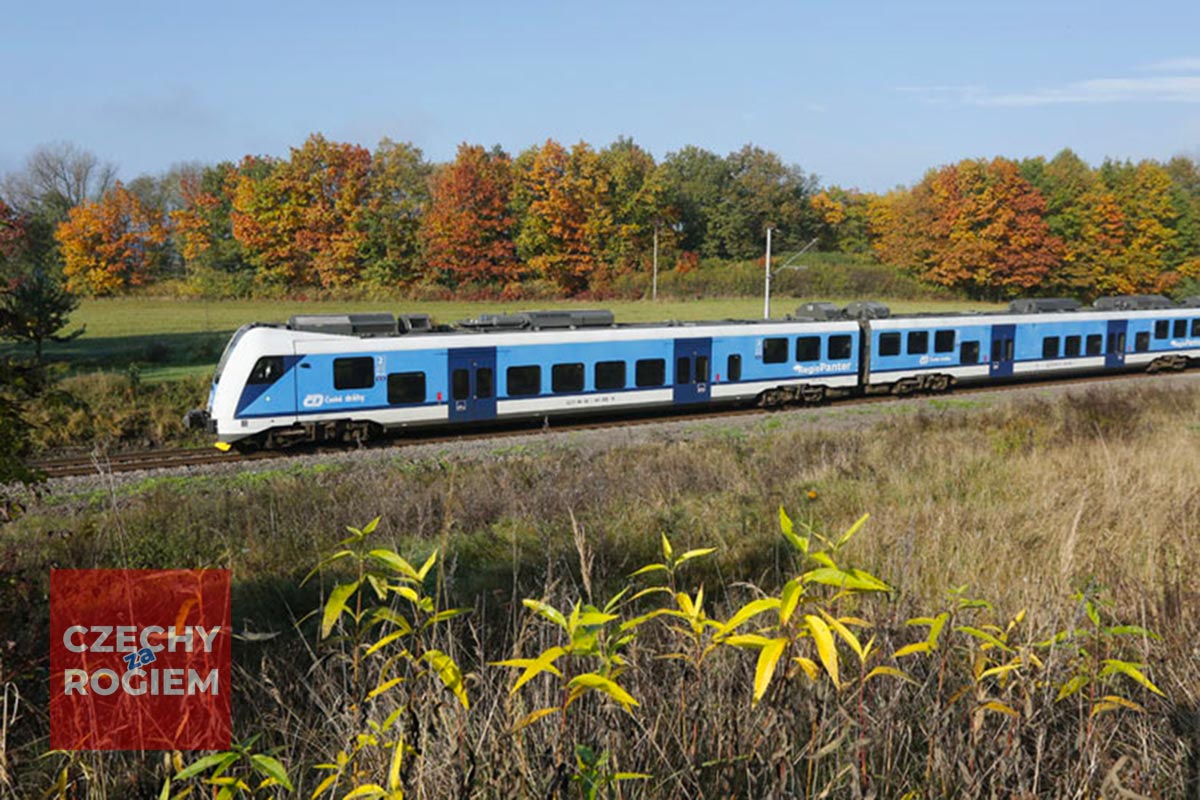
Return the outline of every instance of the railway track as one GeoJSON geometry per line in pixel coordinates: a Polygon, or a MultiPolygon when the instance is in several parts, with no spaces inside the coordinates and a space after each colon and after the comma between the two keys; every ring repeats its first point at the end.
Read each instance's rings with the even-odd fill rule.
{"type": "MultiPolygon", "coordinates": [[[[297,447],[285,450],[247,453],[223,452],[211,447],[170,449],[108,454],[91,454],[34,461],[29,464],[50,479],[156,470],[198,468],[218,464],[230,464],[284,458],[338,449],[326,445],[322,447],[297,447]]],[[[498,427],[449,433],[413,431],[361,445],[364,450],[394,449],[414,445],[492,439],[526,435],[543,429],[553,433],[628,427],[665,422],[695,421],[781,413],[812,407],[794,406],[778,410],[769,410],[756,407],[627,415],[604,419],[560,420],[544,427],[535,422],[508,423],[498,427]]],[[[1119,375],[1096,375],[997,385],[989,384],[957,388],[942,397],[951,397],[993,392],[1106,383],[1155,378],[1148,373],[1126,373],[1119,375]]],[[[837,401],[836,405],[843,407],[889,402],[904,399],[887,394],[851,398],[837,401]]],[[[909,395],[911,400],[930,395],[909,395]]]]}

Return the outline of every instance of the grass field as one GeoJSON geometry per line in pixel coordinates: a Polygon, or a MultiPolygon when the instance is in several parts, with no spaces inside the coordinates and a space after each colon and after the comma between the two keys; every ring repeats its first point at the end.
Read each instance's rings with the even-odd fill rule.
{"type": "MultiPolygon", "coordinates": [[[[374,722],[405,706],[404,741],[420,744],[401,772],[406,797],[583,797],[575,754],[606,752],[609,770],[646,774],[621,786],[622,797],[1182,797],[1193,791],[1200,762],[1200,669],[1194,652],[1200,628],[1196,524],[1200,511],[1194,456],[1200,441],[1200,401],[1191,386],[1169,389],[1148,381],[1134,388],[981,403],[941,399],[862,425],[825,429],[778,414],[752,427],[714,425],[697,438],[588,450],[577,446],[505,448],[490,453],[317,466],[213,477],[154,479],[119,490],[29,498],[29,511],[0,537],[0,606],[24,612],[0,617],[0,639],[27,718],[9,733],[5,758],[15,796],[40,796],[61,768],[93,797],[155,797],[168,770],[159,754],[46,754],[46,585],[50,567],[220,567],[234,570],[235,628],[277,637],[234,643],[235,740],[261,734],[255,749],[278,757],[305,798],[325,775],[312,765],[333,762],[374,722]],[[728,620],[742,604],[778,594],[792,576],[813,566],[780,536],[779,505],[786,506],[799,527],[836,536],[866,511],[872,518],[835,559],[880,577],[893,591],[835,601],[874,655],[863,664],[839,634],[840,683],[822,676],[812,638],[775,626],[773,609],[739,629],[792,636],[768,691],[755,702],[756,650],[723,645],[702,653],[713,629],[664,616],[638,626],[613,676],[641,705],[627,709],[593,691],[560,715],[513,730],[531,710],[563,704],[563,684],[598,663],[594,652],[561,657],[562,680],[546,671],[512,694],[517,672],[494,661],[534,655],[566,643],[560,630],[520,602],[531,597],[568,611],[576,600],[601,606],[619,589],[665,582],[696,599],[710,620],[728,620]],[[423,630],[418,646],[452,654],[466,673],[467,709],[427,671],[399,666],[400,689],[362,700],[397,661],[367,660],[359,678],[355,632],[321,641],[310,615],[347,569],[301,584],[309,568],[345,536],[343,525],[382,517],[368,547],[391,548],[419,565],[436,547],[441,560],[423,589],[472,613],[423,630]],[[661,534],[680,552],[716,547],[673,573],[630,574],[662,557],[661,534]],[[945,626],[934,652],[907,654],[942,613],[945,626]],[[1104,666],[1121,658],[1164,694],[1104,666]],[[865,675],[875,665],[902,669],[906,677],[865,675]],[[808,657],[814,672],[807,676],[793,656],[808,657]],[[1059,697],[1083,679],[1089,688],[1059,697]]],[[[389,753],[367,748],[326,797],[344,797],[354,785],[387,780],[389,753]]],[[[616,605],[622,622],[678,602],[672,593],[630,598],[616,605]]],[[[797,617],[833,610],[832,587],[808,584],[797,617]]]]}
{"type": "MultiPolygon", "coordinates": [[[[214,366],[230,333],[247,322],[284,322],[293,314],[362,312],[387,310],[397,313],[428,313],[438,322],[449,323],[499,309],[604,307],[612,309],[619,322],[753,318],[761,317],[762,301],[754,298],[720,298],[682,301],[552,302],[524,302],[507,306],[494,302],[463,302],[365,301],[343,302],[233,301],[195,301],[146,298],[86,299],[72,318],[72,325],[86,325],[85,335],[71,342],[46,346],[49,361],[66,364],[73,372],[124,371],[136,364],[143,380],[160,380],[202,374],[214,366]]],[[[980,310],[994,309],[998,306],[983,303],[923,301],[889,301],[894,312],[980,310]]],[[[780,317],[792,311],[799,301],[780,296],[773,301],[774,316],[780,317]]]]}

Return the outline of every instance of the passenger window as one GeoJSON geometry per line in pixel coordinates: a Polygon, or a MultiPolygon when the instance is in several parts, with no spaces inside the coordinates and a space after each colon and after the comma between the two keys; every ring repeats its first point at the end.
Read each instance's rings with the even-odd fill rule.
{"type": "Polygon", "coordinates": [[[927,331],[912,331],[908,333],[907,342],[907,355],[918,355],[928,353],[928,342],[929,336],[927,331]]]}
{"type": "Polygon", "coordinates": [[[536,365],[509,367],[507,371],[507,396],[527,396],[539,394],[541,390],[540,379],[540,366],[536,365]]]}
{"type": "Polygon", "coordinates": [[[452,383],[451,390],[453,400],[465,400],[469,398],[470,390],[469,370],[465,369],[455,369],[452,374],[452,383]]]}
{"type": "Polygon", "coordinates": [[[1136,333],[1135,338],[1135,352],[1145,352],[1149,350],[1150,346],[1150,333],[1146,331],[1136,333]]]}
{"type": "Polygon", "coordinates": [[[1052,337],[1044,337],[1043,342],[1042,358],[1057,358],[1059,355],[1060,340],[1058,336],[1052,337]]]}
{"type": "Polygon", "coordinates": [[[570,363],[568,364],[557,364],[552,367],[552,391],[556,393],[582,392],[584,384],[584,367],[582,363],[570,363]]]}
{"type": "Polygon", "coordinates": [[[838,335],[829,337],[828,344],[828,359],[832,361],[849,359],[851,356],[851,336],[847,335],[838,335]]]}
{"type": "Polygon", "coordinates": [[[763,359],[764,363],[783,363],[787,361],[787,339],[783,338],[771,338],[763,340],[763,359]]]}
{"type": "Polygon", "coordinates": [[[727,357],[727,373],[726,377],[728,381],[735,382],[741,380],[741,356],[734,354],[727,357]]]}
{"type": "Polygon", "coordinates": [[[1187,336],[1187,320],[1181,319],[1173,321],[1173,331],[1172,335],[1178,338],[1187,336]]]}
{"type": "Polygon", "coordinates": [[[424,372],[410,372],[406,373],[395,373],[387,375],[387,395],[389,404],[404,404],[423,403],[426,399],[426,377],[424,372]]]}
{"type": "Polygon", "coordinates": [[[255,364],[247,381],[247,385],[257,385],[272,384],[282,376],[284,369],[284,359],[280,356],[269,356],[259,358],[255,364]]]}
{"type": "Polygon", "coordinates": [[[1200,336],[1200,319],[1194,319],[1191,323],[1191,336],[1200,336]]]}
{"type": "Polygon", "coordinates": [[[879,338],[879,356],[896,356],[900,354],[901,335],[898,333],[882,333],[879,338]]]}
{"type": "Polygon", "coordinates": [[[1003,346],[1005,340],[999,339],[993,339],[991,350],[991,360],[995,362],[1003,360],[1004,349],[1003,346]]]}
{"type": "Polygon", "coordinates": [[[945,353],[954,352],[956,332],[952,330],[939,330],[935,332],[934,345],[934,349],[935,353],[945,353]]]}
{"type": "Polygon", "coordinates": [[[475,395],[477,399],[488,399],[492,397],[494,392],[494,382],[493,369],[486,367],[477,368],[476,375],[476,393],[475,395]]]}
{"type": "Polygon", "coordinates": [[[1071,336],[1067,336],[1064,341],[1064,357],[1075,357],[1080,355],[1081,351],[1082,340],[1081,336],[1075,335],[1071,336]]]}
{"type": "Polygon", "coordinates": [[[635,368],[635,382],[637,387],[651,387],[665,385],[665,359],[645,359],[636,361],[635,368]]]}
{"type": "Polygon", "coordinates": [[[594,382],[596,390],[624,389],[626,384],[626,366],[624,361],[607,361],[596,363],[594,370],[594,382]]]}
{"type": "Polygon", "coordinates": [[[696,362],[695,377],[697,383],[707,383],[709,379],[709,357],[701,355],[696,357],[696,362]]]}
{"type": "Polygon", "coordinates": [[[691,362],[689,357],[681,357],[677,359],[676,374],[676,384],[686,384],[691,383],[691,362]]]}
{"type": "Polygon", "coordinates": [[[1117,333],[1108,335],[1108,353],[1115,355],[1124,353],[1125,350],[1126,338],[1124,333],[1117,333]]]}
{"type": "Polygon", "coordinates": [[[334,359],[334,387],[338,390],[363,389],[371,388],[374,383],[374,360],[370,357],[357,357],[353,358],[334,359]]]}
{"type": "Polygon", "coordinates": [[[1099,334],[1087,335],[1086,342],[1086,354],[1090,356],[1102,355],[1103,343],[1103,337],[1099,334]]]}
{"type": "Polygon", "coordinates": [[[807,362],[818,361],[820,358],[820,338],[816,336],[799,337],[796,341],[796,361],[801,362],[807,362]]]}
{"type": "Polygon", "coordinates": [[[979,360],[980,343],[977,341],[965,341],[961,343],[960,354],[960,363],[965,364],[977,364],[979,360]]]}
{"type": "Polygon", "coordinates": [[[1164,339],[1168,337],[1169,327],[1169,322],[1166,320],[1160,320],[1155,322],[1154,329],[1154,337],[1157,339],[1164,339]]]}

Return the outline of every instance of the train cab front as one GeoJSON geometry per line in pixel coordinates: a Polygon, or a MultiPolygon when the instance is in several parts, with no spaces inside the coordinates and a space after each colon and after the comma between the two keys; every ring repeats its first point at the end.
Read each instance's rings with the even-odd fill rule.
{"type": "Polygon", "coordinates": [[[238,330],[227,345],[215,372],[206,407],[189,412],[184,421],[192,429],[203,430],[216,436],[215,446],[222,450],[249,450],[269,444],[271,429],[295,424],[295,382],[293,369],[297,361],[288,331],[273,326],[249,325],[238,330]]]}

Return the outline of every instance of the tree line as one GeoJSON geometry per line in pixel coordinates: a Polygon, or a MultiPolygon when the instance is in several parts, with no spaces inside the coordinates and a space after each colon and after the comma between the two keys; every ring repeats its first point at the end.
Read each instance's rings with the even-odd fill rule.
{"type": "Polygon", "coordinates": [[[537,289],[562,296],[603,295],[619,277],[648,271],[655,238],[665,267],[688,270],[703,260],[761,259],[766,227],[775,229],[776,253],[789,253],[815,240],[819,248],[872,258],[978,298],[1051,292],[1086,297],[1115,292],[1174,291],[1200,280],[1200,164],[1182,156],[1164,163],[1109,160],[1094,168],[1068,150],[1046,158],[968,160],[932,169],[917,184],[878,194],[828,185],[769,151],[750,145],[724,156],[690,145],[659,160],[627,137],[598,149],[584,142],[567,147],[551,139],[512,156],[500,148],[462,143],[453,161],[434,165],[412,144],[384,140],[373,150],[314,134],[283,158],[247,156],[237,163],[179,165],[162,175],[120,183],[113,167],[68,144],[38,148],[23,169],[0,182],[0,261],[55,267],[75,294],[112,295],[165,280],[181,281],[204,293],[368,288],[389,292],[426,288],[517,297],[537,289]]]}

